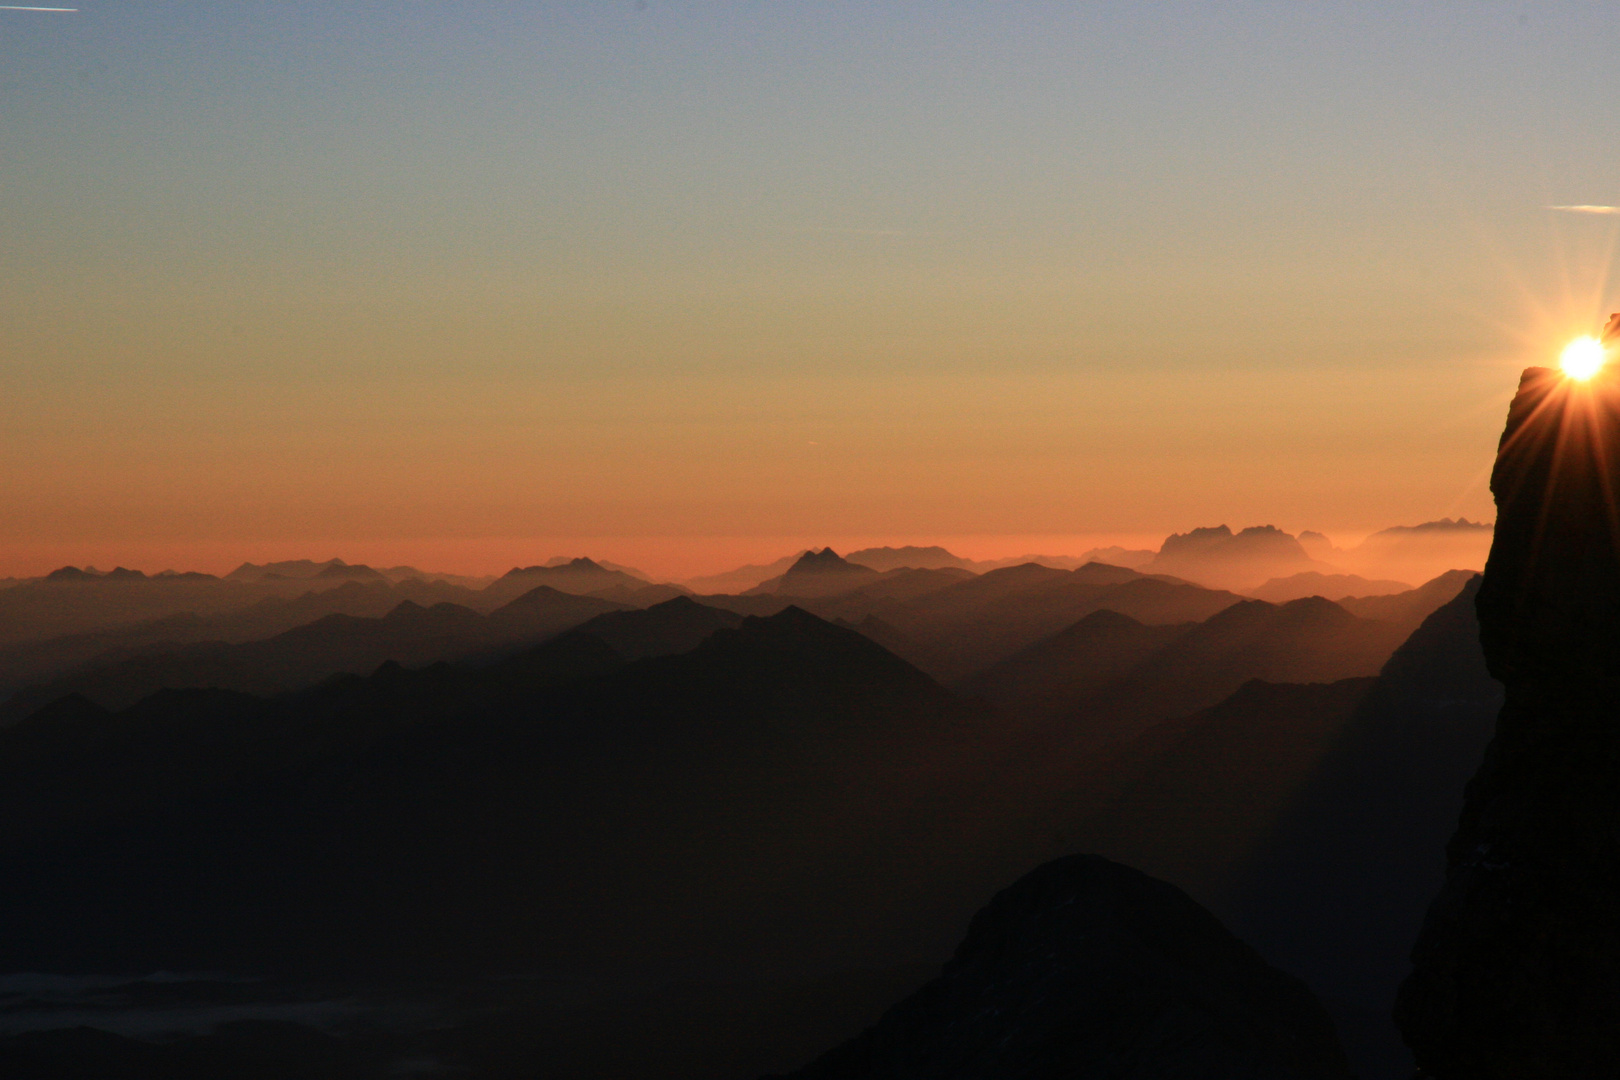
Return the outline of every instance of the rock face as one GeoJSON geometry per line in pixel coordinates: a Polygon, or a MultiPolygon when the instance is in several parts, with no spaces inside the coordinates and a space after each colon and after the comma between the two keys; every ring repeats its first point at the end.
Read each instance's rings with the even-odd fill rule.
{"type": "Polygon", "coordinates": [[[1395,1016],[1422,1069],[1442,1080],[1547,1077],[1613,1077],[1620,1059],[1620,557],[1620,377],[1606,370],[1586,384],[1534,367],[1524,373],[1503,434],[1491,483],[1499,513],[1494,543],[1477,601],[1482,643],[1491,674],[1506,685],[1505,702],[1482,768],[1469,784],[1459,828],[1447,848],[1447,881],[1428,913],[1395,1016]]]}
{"type": "Polygon", "coordinates": [[[1320,568],[1305,551],[1296,538],[1271,525],[1246,528],[1235,534],[1225,525],[1211,528],[1197,528],[1185,534],[1175,534],[1167,538],[1146,571],[1183,577],[1208,586],[1228,588],[1249,588],[1274,577],[1320,568]]]}
{"type": "Polygon", "coordinates": [[[1342,1078],[1350,1073],[1327,1016],[1302,983],[1272,968],[1223,928],[1213,916],[1171,885],[1096,856],[1071,856],[1042,866],[1002,892],[973,919],[967,935],[940,976],[888,1012],[876,1026],[794,1074],[795,1080],[910,1080],[1039,1080],[1063,1078],[1342,1078]]]}

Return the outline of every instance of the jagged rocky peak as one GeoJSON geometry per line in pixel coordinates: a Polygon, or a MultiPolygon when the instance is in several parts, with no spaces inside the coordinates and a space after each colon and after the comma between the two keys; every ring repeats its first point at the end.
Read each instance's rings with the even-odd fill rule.
{"type": "Polygon", "coordinates": [[[789,572],[838,573],[860,573],[870,568],[848,562],[828,546],[819,551],[809,550],[791,567],[789,572]]]}
{"type": "Polygon", "coordinates": [[[1195,528],[1184,534],[1172,534],[1163,542],[1159,554],[1165,556],[1178,555],[1201,550],[1222,541],[1230,540],[1234,534],[1226,524],[1214,527],[1203,527],[1195,528]]]}
{"type": "Polygon", "coordinates": [[[1158,553],[1145,569],[1149,572],[1187,577],[1202,584],[1225,588],[1254,586],[1270,578],[1318,566],[1294,536],[1272,525],[1251,526],[1234,533],[1225,525],[1198,529],[1182,534],[1173,534],[1165,540],[1158,553]]]}
{"type": "Polygon", "coordinates": [[[1556,1077],[1572,1080],[1614,1076],[1620,1057],[1620,828],[1620,546],[1620,375],[1606,370],[1585,383],[1541,367],[1524,371],[1499,447],[1491,485],[1499,509],[1494,540],[1476,604],[1490,673],[1505,684],[1506,698],[1484,764],[1469,786],[1457,832],[1447,848],[1447,879],[1424,924],[1395,1016],[1422,1069],[1441,1080],[1556,1077]]]}
{"type": "Polygon", "coordinates": [[[1133,1080],[1166,1077],[1220,1077],[1232,1080],[1347,1080],[1351,1073],[1328,1016],[1301,982],[1271,967],[1178,888],[1096,855],[1075,855],[1043,865],[1000,893],[975,916],[962,943],[939,977],[888,1011],[875,1026],[794,1074],[795,1080],[873,1080],[920,1076],[936,1080],[985,1080],[989,1078],[1133,1080]]]}

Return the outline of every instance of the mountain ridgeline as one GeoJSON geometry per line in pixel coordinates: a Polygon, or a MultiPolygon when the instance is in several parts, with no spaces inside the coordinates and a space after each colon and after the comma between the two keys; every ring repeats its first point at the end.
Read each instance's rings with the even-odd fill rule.
{"type": "MultiPolygon", "coordinates": [[[[1314,838],[1350,828],[1340,792],[1387,777],[1384,746],[1423,747],[1387,813],[1444,818],[1479,744],[1477,716],[1445,702],[1494,700],[1482,664],[1433,701],[1408,685],[1434,649],[1473,656],[1470,575],[1446,574],[1417,589],[1272,603],[1154,571],[1100,563],[984,567],[929,548],[863,553],[875,567],[821,548],[739,592],[696,596],[584,558],[519,569],[482,587],[316,563],[245,568],[230,578],[183,583],[96,574],[14,586],[21,612],[52,590],[240,589],[247,603],[22,640],[0,729],[1,971],[54,973],[95,984],[152,971],[221,973],[96,992],[133,1001],[184,1000],[202,1017],[226,997],[252,1017],[337,992],[370,1019],[357,1026],[201,1027],[180,1039],[52,1033],[50,1018],[81,1002],[67,990],[1,992],[0,1065],[106,1074],[297,1059],[310,1074],[379,1078],[421,1061],[472,1075],[751,1077],[794,1070],[890,1016],[804,1075],[879,1075],[952,1054],[951,1077],[1013,1066],[1053,1078],[1102,1059],[1138,1063],[1096,1075],[1147,1076],[1168,1067],[1267,1077],[1347,1075],[1334,1024],[1362,1075],[1391,1062],[1391,1030],[1366,1020],[1395,978],[1360,949],[1313,951],[1311,935],[1269,907],[1290,888],[1318,898],[1348,874],[1409,897],[1431,888],[1434,868],[1403,857],[1380,876],[1354,860],[1441,842],[1445,821],[1325,859],[1314,838]],[[985,1027],[962,1027],[952,1014],[1016,970],[1030,974],[985,1027]],[[951,967],[925,986],[972,920],[951,967]],[[998,891],[1049,863],[973,917],[998,891]]],[[[1411,908],[1359,931],[1382,958],[1410,928],[1411,908]]]]}

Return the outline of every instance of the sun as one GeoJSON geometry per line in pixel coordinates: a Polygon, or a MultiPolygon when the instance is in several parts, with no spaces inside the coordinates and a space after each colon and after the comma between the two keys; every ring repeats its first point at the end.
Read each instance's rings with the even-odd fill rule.
{"type": "Polygon", "coordinates": [[[1602,343],[1593,337],[1585,336],[1571,341],[1561,353],[1560,362],[1563,371],[1573,378],[1584,381],[1594,376],[1604,365],[1607,359],[1606,351],[1602,343]]]}

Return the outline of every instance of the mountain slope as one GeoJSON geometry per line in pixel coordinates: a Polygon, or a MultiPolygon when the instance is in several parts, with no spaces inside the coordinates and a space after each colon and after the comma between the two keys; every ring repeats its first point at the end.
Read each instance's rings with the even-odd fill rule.
{"type": "Polygon", "coordinates": [[[65,703],[0,735],[0,873],[25,885],[0,900],[0,963],[47,970],[144,968],[358,973],[550,969],[630,975],[685,964],[745,970],[807,964],[811,970],[928,954],[950,931],[968,890],[981,888],[996,847],[967,839],[985,825],[975,797],[981,760],[965,750],[981,730],[940,686],[861,636],[792,609],[716,632],[690,653],[625,663],[598,639],[576,633],[483,670],[393,668],[277,702],[212,691],[165,692],[117,714],[65,703]],[[928,917],[895,904],[926,883],[928,917]]]}
{"type": "Polygon", "coordinates": [[[1348,1080],[1350,1073],[1327,1016],[1301,983],[1267,965],[1179,889],[1096,856],[1072,856],[1040,867],[1003,891],[975,916],[965,938],[939,977],[887,1012],[877,1025],[792,1075],[799,1080],[889,1080],[901,1077],[958,1080],[1004,1077],[1051,1080],[1082,1076],[1099,1080],[1148,1080],[1163,1077],[1219,1077],[1237,1080],[1348,1080]]]}
{"type": "Polygon", "coordinates": [[[585,595],[613,589],[640,590],[647,587],[648,581],[622,571],[610,570],[587,558],[575,558],[563,564],[515,568],[483,589],[487,606],[503,604],[538,586],[546,586],[561,592],[576,595],[585,595]]]}

